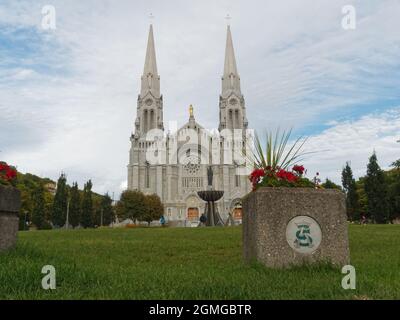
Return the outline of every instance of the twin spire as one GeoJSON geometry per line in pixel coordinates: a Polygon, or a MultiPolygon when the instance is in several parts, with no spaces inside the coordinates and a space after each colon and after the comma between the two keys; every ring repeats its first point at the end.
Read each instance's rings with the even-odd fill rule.
{"type": "Polygon", "coordinates": [[[224,97],[228,95],[232,92],[241,95],[240,84],[240,78],[237,69],[236,61],[235,57],[233,43],[230,27],[228,24],[227,29],[227,36],[226,43],[225,56],[224,71],[222,79],[222,96],[224,97]]]}
{"type": "Polygon", "coordinates": [[[157,99],[160,95],[160,78],[158,74],[157,68],[155,48],[153,32],[153,27],[150,23],[150,28],[148,38],[147,48],[146,53],[145,62],[142,79],[141,90],[141,96],[144,97],[149,91],[157,99]]]}
{"type": "MultiPolygon", "coordinates": [[[[160,97],[160,78],[158,74],[157,68],[155,48],[152,23],[150,26],[144,68],[142,77],[141,96],[144,97],[150,91],[155,98],[160,97]]],[[[225,55],[224,70],[222,78],[222,97],[228,97],[231,93],[235,93],[240,96],[241,94],[240,83],[240,79],[237,68],[230,26],[228,24],[227,29],[227,33],[225,55]]]]}
{"type": "Polygon", "coordinates": [[[155,48],[153,32],[153,26],[150,24],[146,54],[145,63],[144,68],[143,75],[151,74],[158,75],[157,68],[156,59],[155,48]]]}

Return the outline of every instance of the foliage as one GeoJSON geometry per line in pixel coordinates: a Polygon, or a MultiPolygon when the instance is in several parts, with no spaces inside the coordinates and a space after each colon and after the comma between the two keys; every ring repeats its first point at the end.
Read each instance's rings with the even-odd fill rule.
{"type": "Polygon", "coordinates": [[[388,187],[388,197],[390,212],[390,220],[392,220],[400,218],[400,168],[394,167],[396,168],[386,172],[385,173],[385,177],[388,187]]]}
{"type": "Polygon", "coordinates": [[[140,220],[145,221],[150,225],[152,221],[160,219],[163,214],[164,210],[163,204],[162,203],[160,199],[157,194],[154,194],[150,195],[146,195],[144,200],[145,204],[145,210],[144,215],[140,217],[140,220]]]}
{"type": "Polygon", "coordinates": [[[57,188],[56,193],[54,199],[53,205],[52,222],[55,227],[61,227],[65,224],[66,220],[67,206],[68,198],[68,194],[66,182],[66,177],[64,173],[62,173],[59,178],[57,184],[57,188]]]}
{"type": "Polygon", "coordinates": [[[39,184],[33,193],[32,198],[33,202],[32,215],[32,221],[33,223],[39,230],[44,228],[46,223],[45,216],[45,205],[44,194],[44,190],[43,186],[39,184]]]}
{"type": "Polygon", "coordinates": [[[355,179],[354,179],[352,170],[348,161],[345,166],[342,171],[342,182],[343,188],[346,194],[346,200],[347,216],[350,221],[357,220],[360,218],[359,211],[359,196],[357,192],[357,187],[355,179]]]}
{"type": "Polygon", "coordinates": [[[285,170],[289,167],[294,165],[303,160],[303,157],[309,152],[303,152],[302,149],[307,139],[300,136],[290,147],[288,144],[292,130],[282,132],[282,134],[279,129],[273,134],[270,132],[266,134],[266,146],[263,150],[262,144],[257,134],[255,136],[255,144],[251,154],[247,156],[255,168],[267,170],[277,171],[281,169],[285,170]]]}
{"type": "Polygon", "coordinates": [[[69,215],[69,222],[74,228],[78,226],[79,226],[81,219],[81,200],[80,193],[79,191],[77,182],[75,182],[70,190],[70,194],[69,215]]]}
{"type": "Polygon", "coordinates": [[[365,190],[367,197],[367,204],[368,214],[370,218],[374,221],[378,223],[384,223],[388,222],[389,218],[388,197],[388,192],[384,173],[380,167],[378,163],[375,151],[370,158],[367,168],[367,174],[365,180],[365,190]]]}
{"type": "Polygon", "coordinates": [[[102,198],[101,203],[102,221],[103,222],[99,224],[107,226],[114,222],[115,221],[114,212],[112,204],[112,200],[110,196],[109,196],[107,192],[102,198]]]}
{"type": "Polygon", "coordinates": [[[399,159],[395,161],[390,165],[393,167],[398,170],[400,170],[400,159],[399,159]]]}
{"type": "Polygon", "coordinates": [[[288,144],[292,130],[280,132],[278,129],[275,134],[269,133],[266,134],[266,146],[264,150],[257,134],[255,136],[255,144],[251,154],[247,156],[248,160],[255,167],[249,177],[254,190],[258,187],[314,187],[316,185],[302,175],[305,173],[304,167],[297,164],[308,153],[301,151],[307,139],[299,138],[289,147],[288,144]]]}
{"type": "Polygon", "coordinates": [[[342,188],[338,185],[334,183],[334,182],[327,178],[326,179],[326,180],[322,185],[323,188],[326,189],[333,189],[342,190],[342,188]]]}
{"type": "Polygon", "coordinates": [[[254,190],[259,187],[315,187],[315,184],[308,179],[303,176],[305,170],[303,166],[295,165],[290,171],[278,168],[274,169],[272,167],[262,168],[257,168],[250,174],[249,179],[251,181],[253,189],[254,190]]]}
{"type": "Polygon", "coordinates": [[[117,203],[116,208],[117,216],[123,219],[130,219],[134,221],[141,218],[145,215],[145,197],[143,193],[139,191],[135,190],[126,190],[121,194],[120,199],[117,203]]]}
{"type": "Polygon", "coordinates": [[[17,171],[15,167],[11,166],[9,166],[6,162],[0,161],[0,185],[7,185],[16,186],[17,180],[17,171]]]}
{"type": "Polygon", "coordinates": [[[92,183],[90,179],[84,186],[82,205],[82,214],[81,225],[85,228],[90,228],[94,226],[93,215],[94,211],[93,211],[92,190],[92,183]]]}
{"type": "Polygon", "coordinates": [[[357,214],[357,216],[361,217],[362,215],[366,215],[367,211],[368,211],[367,200],[367,196],[365,192],[365,177],[360,177],[356,182],[356,188],[357,194],[359,201],[359,210],[357,214]]]}
{"type": "Polygon", "coordinates": [[[54,196],[46,187],[46,185],[51,184],[56,184],[48,178],[42,178],[28,173],[24,174],[17,172],[17,179],[16,188],[20,191],[21,195],[21,204],[19,224],[19,230],[27,230],[31,221],[32,221],[33,195],[35,191],[38,187],[42,186],[44,190],[44,217],[45,221],[51,221],[53,202],[54,196]]]}

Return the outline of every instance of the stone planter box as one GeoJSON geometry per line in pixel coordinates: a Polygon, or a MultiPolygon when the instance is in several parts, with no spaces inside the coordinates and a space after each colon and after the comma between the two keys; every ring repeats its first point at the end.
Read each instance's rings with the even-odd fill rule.
{"type": "Polygon", "coordinates": [[[243,252],[245,261],[250,262],[256,260],[271,268],[279,268],[318,262],[329,262],[341,266],[349,264],[348,229],[345,200],[345,196],[340,190],[326,189],[300,188],[268,188],[264,187],[246,195],[242,202],[243,210],[243,252]]]}
{"type": "Polygon", "coordinates": [[[13,248],[16,244],[18,228],[19,224],[19,212],[21,204],[20,193],[18,189],[12,187],[0,185],[0,252],[13,248]]]}

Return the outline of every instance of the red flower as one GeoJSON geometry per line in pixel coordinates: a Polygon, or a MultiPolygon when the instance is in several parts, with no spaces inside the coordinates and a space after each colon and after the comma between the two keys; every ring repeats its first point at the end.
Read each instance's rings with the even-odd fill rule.
{"type": "Polygon", "coordinates": [[[6,172],[6,177],[9,181],[10,180],[14,179],[17,175],[15,170],[9,167],[6,172]]]}
{"type": "Polygon", "coordinates": [[[297,181],[298,177],[294,174],[283,169],[281,169],[276,173],[277,178],[284,180],[286,180],[290,182],[294,182],[297,181]]]}
{"type": "Polygon", "coordinates": [[[304,166],[300,165],[296,165],[293,167],[293,171],[294,171],[300,175],[302,175],[303,174],[305,170],[304,166]]]}
{"type": "Polygon", "coordinates": [[[286,171],[282,169],[280,169],[276,174],[277,178],[284,179],[285,179],[286,175],[286,171]]]}
{"type": "Polygon", "coordinates": [[[256,169],[251,173],[249,178],[252,184],[253,184],[253,189],[255,186],[265,174],[265,173],[263,169],[256,169]]]}
{"type": "Polygon", "coordinates": [[[298,177],[294,174],[291,172],[287,172],[286,175],[286,180],[290,181],[288,182],[293,182],[297,181],[298,177]]]}
{"type": "Polygon", "coordinates": [[[253,171],[250,176],[252,178],[259,178],[264,176],[265,174],[264,170],[262,169],[257,169],[253,170],[253,171]]]}
{"type": "Polygon", "coordinates": [[[0,162],[0,178],[4,180],[8,181],[12,180],[16,178],[17,174],[16,170],[8,165],[8,164],[4,162],[0,162]]]}

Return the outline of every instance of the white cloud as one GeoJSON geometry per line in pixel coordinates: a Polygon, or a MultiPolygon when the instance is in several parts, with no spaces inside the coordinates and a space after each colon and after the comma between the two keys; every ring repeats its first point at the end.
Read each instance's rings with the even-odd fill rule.
{"type": "Polygon", "coordinates": [[[357,120],[345,122],[334,126],[317,135],[311,136],[306,144],[306,150],[318,152],[310,155],[305,162],[306,165],[309,169],[309,175],[313,175],[316,172],[320,172],[321,176],[325,178],[329,178],[339,183],[341,178],[341,171],[347,160],[350,161],[356,178],[365,175],[368,159],[375,150],[381,167],[385,169],[389,168],[391,163],[400,158],[400,143],[396,143],[400,136],[400,107],[398,107],[386,112],[382,114],[372,114],[364,116],[357,120]]]}

